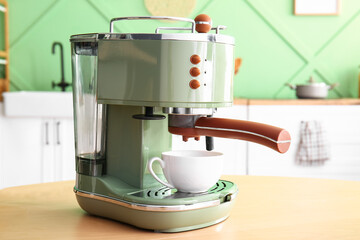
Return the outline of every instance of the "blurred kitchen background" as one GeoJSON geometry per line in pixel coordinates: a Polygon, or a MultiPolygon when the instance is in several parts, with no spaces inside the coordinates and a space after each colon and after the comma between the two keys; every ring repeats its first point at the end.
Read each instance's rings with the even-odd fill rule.
{"type": "MultiPolygon", "coordinates": [[[[360,34],[360,1],[356,0],[222,0],[135,0],[131,1],[119,0],[0,0],[0,92],[4,92],[4,101],[0,103],[0,188],[25,184],[74,179],[75,173],[71,86],[67,87],[65,93],[61,93],[60,83],[63,74],[64,82],[72,84],[70,39],[71,34],[108,32],[110,18],[126,16],[174,16],[194,18],[201,13],[208,14],[212,18],[214,26],[223,25],[229,27],[220,33],[234,36],[236,41],[235,56],[242,63],[234,79],[234,107],[218,110],[217,116],[263,122],[287,129],[291,134],[293,142],[289,152],[281,155],[252,143],[225,139],[215,139],[215,150],[224,152],[226,156],[224,174],[287,176],[360,180],[360,101],[359,96],[360,34]],[[308,84],[310,77],[317,83],[323,83],[326,88],[333,87],[323,99],[297,99],[296,90],[290,88],[287,83],[295,85],[308,84]],[[314,14],[311,8],[320,3],[314,14]],[[63,69],[61,58],[63,47],[63,69]],[[308,9],[311,15],[305,14],[308,9]],[[305,9],[305,13],[298,12],[305,9]]],[[[183,26],[187,24],[162,21],[130,21],[115,24],[115,31],[123,33],[140,32],[153,33],[157,26],[183,26]]],[[[174,149],[204,149],[205,141],[183,143],[180,138],[174,136],[174,149]]]]}

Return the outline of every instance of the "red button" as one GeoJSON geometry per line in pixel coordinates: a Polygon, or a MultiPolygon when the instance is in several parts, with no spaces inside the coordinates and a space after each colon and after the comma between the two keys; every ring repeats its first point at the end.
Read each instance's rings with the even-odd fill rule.
{"type": "Polygon", "coordinates": [[[194,56],[193,54],[190,58],[190,62],[194,64],[197,64],[201,62],[201,59],[199,55],[194,54],[194,56]]]}
{"type": "Polygon", "coordinates": [[[190,69],[190,75],[194,77],[196,77],[200,75],[200,69],[196,67],[194,67],[190,69]]]}
{"type": "Polygon", "coordinates": [[[200,82],[197,80],[194,79],[190,81],[189,85],[192,89],[196,89],[200,87],[200,82]]]}

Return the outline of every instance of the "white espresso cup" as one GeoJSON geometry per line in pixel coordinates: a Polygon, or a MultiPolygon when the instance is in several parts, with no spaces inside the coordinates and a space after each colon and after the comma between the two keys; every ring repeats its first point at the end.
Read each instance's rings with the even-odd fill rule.
{"type": "Polygon", "coordinates": [[[195,150],[178,150],[176,151],[162,152],[162,159],[155,157],[150,160],[147,166],[150,172],[155,179],[162,184],[170,188],[175,188],[179,191],[183,192],[194,193],[205,192],[214,185],[215,185],[221,176],[223,164],[223,153],[218,152],[195,150]],[[158,161],[168,182],[162,181],[155,173],[152,168],[154,161],[158,161]]]}

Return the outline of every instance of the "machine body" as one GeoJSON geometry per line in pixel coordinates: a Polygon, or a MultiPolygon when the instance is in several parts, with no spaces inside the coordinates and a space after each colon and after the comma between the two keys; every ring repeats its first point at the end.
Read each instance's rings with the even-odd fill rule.
{"type": "MultiPolygon", "coordinates": [[[[85,34],[71,36],[72,52],[76,157],[77,180],[74,190],[80,206],[89,213],[121,221],[142,228],[165,232],[177,232],[200,228],[221,222],[228,217],[238,191],[236,185],[232,182],[221,180],[207,192],[197,194],[183,193],[159,185],[146,168],[147,162],[153,157],[160,157],[162,152],[171,150],[171,133],[183,135],[185,140],[190,137],[197,139],[201,136],[214,137],[225,137],[214,133],[224,131],[224,126],[220,123],[221,130],[216,131],[217,119],[214,125],[207,122],[216,108],[231,106],[233,98],[232,82],[234,69],[234,38],[219,34],[223,26],[212,28],[217,33],[194,33],[196,22],[188,19],[165,17],[129,17],[113,19],[110,24],[110,33],[85,34]],[[133,33],[121,34],[112,32],[114,22],[122,20],[140,20],[163,19],[184,21],[192,24],[191,28],[180,28],[193,33],[157,33],[161,28],[157,29],[155,34],[145,34],[133,33]],[[193,130],[209,123],[213,129],[202,132],[193,130]],[[192,119],[199,121],[191,125],[185,124],[192,119]]],[[[264,135],[236,125],[237,130],[226,129],[233,133],[226,137],[254,141],[282,152],[286,152],[291,138],[280,129],[269,126],[270,132],[265,131],[264,135]],[[267,145],[269,141],[284,144],[280,151],[273,145],[267,145]]],[[[156,174],[162,175],[159,167],[156,174]]]]}

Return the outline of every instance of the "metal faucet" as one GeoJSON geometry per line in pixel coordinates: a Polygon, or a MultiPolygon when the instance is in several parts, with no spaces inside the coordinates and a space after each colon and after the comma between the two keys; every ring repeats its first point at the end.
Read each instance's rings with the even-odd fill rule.
{"type": "Polygon", "coordinates": [[[52,81],[52,88],[55,88],[57,86],[61,88],[64,93],[66,89],[66,88],[72,84],[68,84],[70,83],[65,82],[64,73],[64,66],[63,51],[63,47],[62,43],[58,42],[54,42],[52,45],[52,54],[55,54],[55,47],[57,44],[60,48],[60,55],[61,73],[61,79],[59,83],[54,83],[56,82],[52,81]]]}

